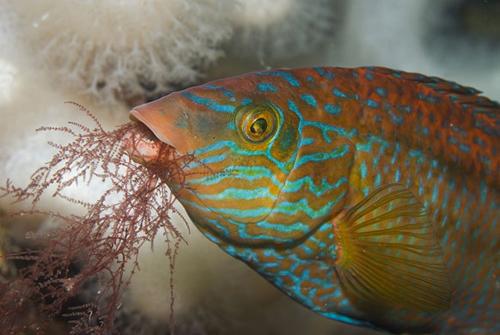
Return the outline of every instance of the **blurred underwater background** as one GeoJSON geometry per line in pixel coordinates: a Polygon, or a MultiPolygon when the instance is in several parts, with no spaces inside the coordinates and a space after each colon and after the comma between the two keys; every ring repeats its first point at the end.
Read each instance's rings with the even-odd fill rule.
{"type": "MultiPolygon", "coordinates": [[[[0,0],[0,181],[10,180],[24,186],[35,168],[50,158],[53,152],[47,141],[65,141],[57,134],[35,133],[35,129],[44,125],[59,125],[83,119],[67,101],[74,101],[88,107],[108,129],[127,121],[130,108],[174,91],[211,80],[262,69],[324,65],[348,67],[371,65],[383,66],[440,77],[479,89],[489,98],[500,102],[500,0],[350,0],[94,0],[0,0]]],[[[174,274],[176,334],[319,334],[377,334],[372,330],[356,328],[323,318],[294,302],[242,263],[221,251],[194,228],[186,235],[189,244],[181,247],[174,274]]],[[[140,252],[140,267],[125,293],[116,324],[119,334],[168,334],[170,308],[168,263],[160,235],[153,248],[147,244],[140,252]]],[[[28,247],[40,247],[37,242],[25,238],[27,231],[46,231],[54,224],[44,217],[11,218],[7,214],[25,207],[2,197],[0,201],[0,255],[28,247]]],[[[39,204],[44,210],[68,213],[79,210],[76,206],[47,197],[39,204]]],[[[99,196],[100,185],[83,186],[71,191],[90,201],[99,196]]],[[[16,265],[0,259],[0,280],[16,275],[16,265]]],[[[64,334],[69,331],[61,320],[55,320],[52,334],[64,334]]],[[[99,289],[94,287],[76,297],[82,303],[99,289]]]]}

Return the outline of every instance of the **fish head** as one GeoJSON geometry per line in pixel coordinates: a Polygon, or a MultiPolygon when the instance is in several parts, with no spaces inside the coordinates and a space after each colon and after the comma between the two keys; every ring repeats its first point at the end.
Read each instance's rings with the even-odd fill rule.
{"type": "Polygon", "coordinates": [[[269,90],[262,89],[263,75],[255,73],[221,80],[175,92],[152,102],[134,108],[131,112],[131,118],[144,124],[155,136],[156,144],[149,139],[144,143],[142,151],[137,149],[130,154],[143,164],[158,148],[158,142],[171,146],[181,155],[191,155],[194,159],[183,167],[184,178],[181,184],[175,180],[166,181],[193,221],[209,238],[241,245],[284,244],[293,243],[307,235],[332,215],[337,199],[331,197],[331,190],[340,193],[345,191],[339,173],[331,173],[340,170],[328,165],[328,156],[332,151],[332,143],[323,145],[314,139],[321,138],[320,130],[307,129],[301,113],[290,104],[296,94],[290,85],[281,82],[269,83],[278,94],[270,94],[269,90]]]}

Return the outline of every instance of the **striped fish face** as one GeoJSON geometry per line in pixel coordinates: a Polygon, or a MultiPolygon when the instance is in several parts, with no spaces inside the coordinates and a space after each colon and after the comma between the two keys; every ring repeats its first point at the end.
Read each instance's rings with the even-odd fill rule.
{"type": "Polygon", "coordinates": [[[340,167],[349,165],[349,145],[333,140],[325,141],[320,127],[308,127],[297,104],[289,98],[296,95],[295,88],[285,79],[276,80],[275,74],[256,73],[214,82],[171,94],[158,100],[135,108],[130,114],[153,131],[158,139],[173,146],[182,154],[188,153],[193,154],[196,160],[184,168],[186,179],[182,187],[170,185],[194,222],[213,240],[220,239],[246,245],[293,243],[307,234],[333,215],[334,209],[341,203],[346,190],[345,170],[334,166],[330,161],[336,159],[340,167]],[[325,152],[319,152],[317,148],[323,148],[325,152]]]}

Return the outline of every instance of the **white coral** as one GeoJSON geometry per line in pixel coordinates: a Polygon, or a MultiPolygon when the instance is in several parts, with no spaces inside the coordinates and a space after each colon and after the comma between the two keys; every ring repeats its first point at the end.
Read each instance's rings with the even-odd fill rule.
{"type": "Polygon", "coordinates": [[[339,29],[339,14],[342,14],[343,4],[335,0],[318,0],[314,1],[294,0],[278,0],[274,1],[258,0],[239,0],[239,6],[235,7],[232,18],[235,25],[235,34],[231,42],[230,47],[232,52],[248,61],[257,58],[264,63],[273,62],[275,66],[282,66],[282,62],[302,56],[310,57],[324,47],[332,44],[334,35],[339,29]]]}
{"type": "MultiPolygon", "coordinates": [[[[15,185],[22,186],[26,185],[32,172],[48,160],[54,152],[52,148],[46,144],[48,139],[58,143],[65,143],[68,139],[66,134],[51,132],[35,132],[36,127],[45,126],[61,125],[69,121],[88,122],[83,114],[77,112],[75,107],[63,103],[68,100],[76,100],[90,108],[108,128],[112,126],[126,121],[126,108],[114,106],[113,113],[106,108],[93,106],[89,102],[77,97],[74,93],[63,90],[56,90],[47,77],[45,72],[40,70],[33,64],[32,55],[18,43],[18,32],[14,29],[13,16],[8,15],[8,11],[0,11],[0,120],[0,163],[0,185],[4,186],[7,179],[11,180],[15,185]]],[[[57,201],[49,195],[43,197],[40,209],[45,210],[52,210],[59,208],[66,213],[69,207],[67,202],[57,201]]],[[[97,196],[94,188],[75,188],[70,191],[75,193],[70,195],[81,195],[85,201],[89,201],[97,196]]],[[[12,204],[9,199],[1,198],[0,207],[7,210],[12,210],[22,204],[12,204]]]]}
{"type": "Polygon", "coordinates": [[[116,99],[139,100],[146,94],[153,96],[171,89],[173,85],[190,83],[198,77],[201,68],[217,59],[220,54],[217,45],[230,35],[231,28],[227,23],[225,9],[228,5],[227,1],[205,0],[184,1],[180,0],[46,0],[32,1],[28,0],[4,1],[7,8],[18,14],[18,28],[24,41],[32,50],[32,54],[40,64],[47,68],[62,85],[72,87],[78,91],[84,91],[98,97],[102,101],[112,101],[116,99]]]}

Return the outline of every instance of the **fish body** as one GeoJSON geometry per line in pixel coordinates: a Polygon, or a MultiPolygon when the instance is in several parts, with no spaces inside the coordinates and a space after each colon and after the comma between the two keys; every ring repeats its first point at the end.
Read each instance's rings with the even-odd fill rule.
{"type": "Polygon", "coordinates": [[[477,90],[433,77],[376,67],[350,68],[317,67],[263,71],[220,80],[174,93],[131,110],[132,117],[146,125],[162,143],[175,147],[178,152],[191,154],[197,159],[185,167],[185,179],[170,186],[196,225],[206,236],[229,254],[243,261],[290,297],[323,316],[350,324],[396,332],[416,332],[457,333],[464,332],[499,333],[498,232],[498,189],[500,184],[498,146],[500,105],[480,95],[477,90]]]}

